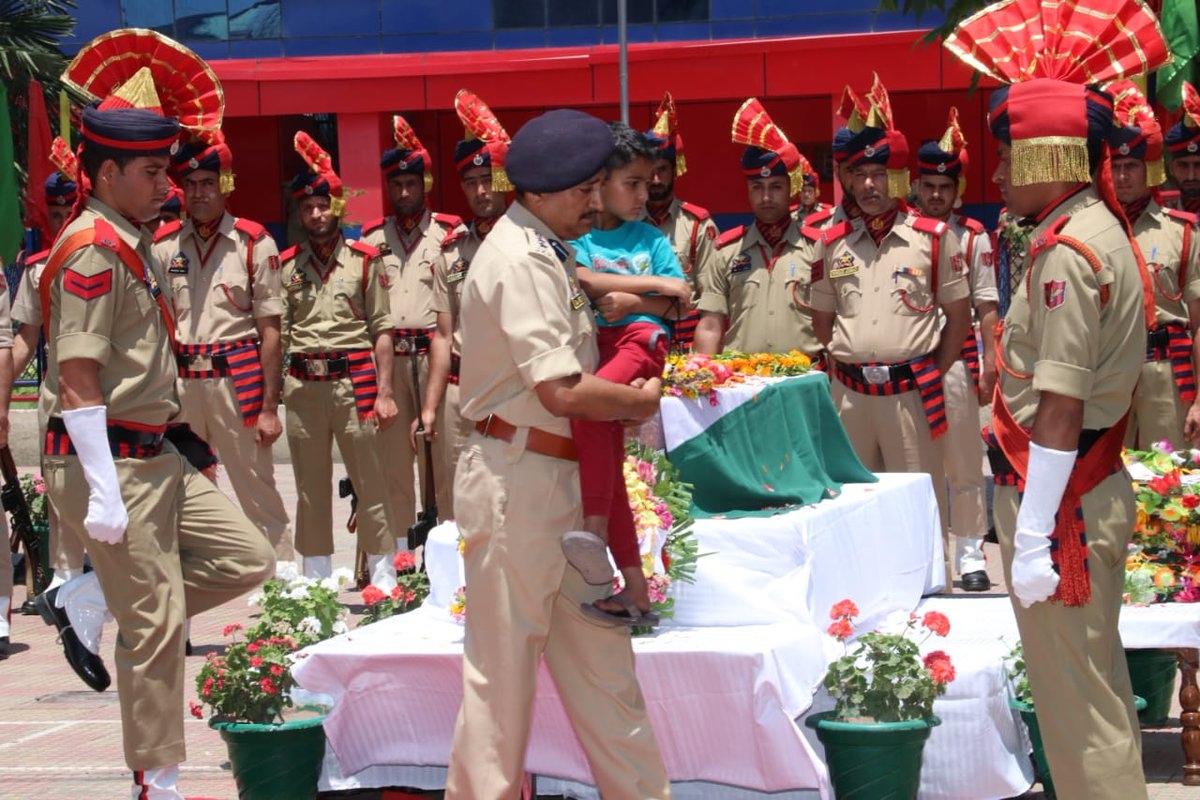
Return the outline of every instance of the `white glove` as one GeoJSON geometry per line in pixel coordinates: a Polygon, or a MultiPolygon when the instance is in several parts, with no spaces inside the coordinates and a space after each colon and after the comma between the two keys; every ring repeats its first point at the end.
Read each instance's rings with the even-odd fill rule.
{"type": "Polygon", "coordinates": [[[1049,449],[1031,442],[1024,492],[1017,517],[1013,559],[1011,567],[1011,592],[1025,608],[1049,598],[1057,589],[1060,578],[1054,569],[1050,549],[1050,538],[1055,526],[1056,515],[1076,460],[1077,451],[1061,451],[1049,449]]]}
{"type": "Polygon", "coordinates": [[[128,524],[128,514],[121,494],[117,475],[108,439],[106,406],[101,405],[63,411],[62,418],[78,457],[90,490],[87,515],[83,523],[90,537],[102,543],[115,544],[121,542],[128,524]]]}

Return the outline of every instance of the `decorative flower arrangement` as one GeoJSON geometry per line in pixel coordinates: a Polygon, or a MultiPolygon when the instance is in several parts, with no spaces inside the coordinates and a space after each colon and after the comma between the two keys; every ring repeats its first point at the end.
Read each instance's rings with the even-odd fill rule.
{"type": "Polygon", "coordinates": [[[29,511],[31,522],[35,527],[43,527],[48,526],[48,497],[44,480],[41,474],[25,473],[20,476],[21,487],[29,511]]]}
{"type": "Polygon", "coordinates": [[[912,613],[899,633],[868,632],[857,637],[852,645],[847,643],[854,632],[853,620],[860,612],[850,599],[844,599],[833,606],[830,613],[832,622],[826,631],[844,644],[844,655],[831,665],[823,684],[835,702],[835,714],[838,720],[888,722],[931,718],[934,699],[944,693],[948,683],[955,679],[955,671],[948,653],[939,650],[920,656],[919,645],[933,635],[945,637],[950,629],[949,619],[939,611],[928,611],[922,618],[912,613]],[[919,642],[909,638],[908,634],[919,628],[926,632],[919,642]]]}
{"type": "Polygon", "coordinates": [[[1197,470],[1195,455],[1190,451],[1175,450],[1168,441],[1157,442],[1150,451],[1125,451],[1127,463],[1141,465],[1155,476],[1136,485],[1137,518],[1126,561],[1124,600],[1127,604],[1147,604],[1159,602],[1200,602],[1200,484],[1185,482],[1185,476],[1197,470]]]}
{"type": "Polygon", "coordinates": [[[467,609],[466,604],[466,586],[460,586],[455,592],[449,606],[449,612],[452,618],[457,622],[461,623],[465,622],[467,609]]]}
{"type": "Polygon", "coordinates": [[[424,572],[417,572],[414,555],[406,550],[395,554],[394,563],[397,574],[397,584],[389,594],[372,584],[365,587],[362,592],[362,598],[366,608],[359,627],[393,616],[411,611],[420,605],[431,591],[428,575],[424,572]]]}
{"type": "Polygon", "coordinates": [[[803,374],[811,370],[811,359],[798,351],[793,350],[785,354],[756,353],[750,354],[730,351],[711,356],[695,353],[670,355],[665,365],[663,380],[664,395],[693,399],[708,396],[711,404],[716,405],[715,389],[741,382],[748,376],[767,377],[779,377],[803,374]]]}
{"type": "Polygon", "coordinates": [[[231,640],[223,654],[210,654],[195,679],[200,702],[189,702],[192,715],[203,719],[203,707],[208,705],[215,720],[264,723],[281,722],[284,711],[293,707],[291,691],[296,685],[290,669],[298,649],[348,631],[345,609],[338,600],[338,592],[353,578],[350,570],[338,569],[332,577],[315,580],[300,576],[294,564],[281,565],[280,574],[249,599],[249,605],[260,609],[257,623],[240,636],[244,626],[236,623],[226,626],[223,634],[231,640]]]}
{"type": "MultiPolygon", "coordinates": [[[[647,577],[651,608],[662,619],[672,617],[675,600],[668,592],[673,582],[693,583],[699,553],[690,515],[692,493],[690,484],[683,483],[676,468],[661,453],[631,442],[627,447],[627,457],[623,467],[627,493],[633,514],[641,552],[643,572],[647,577]]],[[[634,634],[646,633],[653,629],[634,628],[634,634]]],[[[619,582],[615,590],[620,591],[619,582]]]]}

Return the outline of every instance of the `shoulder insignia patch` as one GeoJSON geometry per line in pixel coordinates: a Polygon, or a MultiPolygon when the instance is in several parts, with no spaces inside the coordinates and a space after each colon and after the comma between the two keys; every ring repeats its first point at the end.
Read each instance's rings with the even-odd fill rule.
{"type": "Polygon", "coordinates": [[[810,272],[810,283],[816,283],[824,279],[825,273],[823,259],[819,259],[811,265],[810,272]]]}
{"type": "Polygon", "coordinates": [[[956,218],[963,226],[975,234],[982,234],[985,230],[984,226],[978,221],[970,217],[960,215],[956,218]]]}
{"type": "Polygon", "coordinates": [[[855,274],[859,271],[859,265],[851,252],[845,252],[839,256],[834,260],[833,265],[829,272],[830,280],[849,276],[855,274]]]}
{"type": "Polygon", "coordinates": [[[167,270],[168,274],[179,275],[187,275],[189,266],[189,260],[186,255],[180,252],[175,255],[170,261],[167,270]]]}
{"type": "Polygon", "coordinates": [[[1181,222],[1186,225],[1196,225],[1200,219],[1194,214],[1172,208],[1163,208],[1165,214],[1181,222]]]}
{"type": "Polygon", "coordinates": [[[1061,307],[1065,303],[1066,287],[1066,281],[1060,280],[1052,280],[1044,283],[1043,287],[1044,295],[1044,302],[1046,309],[1051,310],[1061,307]]]}
{"type": "Polygon", "coordinates": [[[687,202],[681,202],[681,209],[685,212],[699,219],[704,220],[712,218],[710,212],[706,209],[700,206],[687,202]]]}
{"type": "Polygon", "coordinates": [[[366,235],[377,230],[382,228],[386,222],[387,217],[381,217],[370,221],[363,225],[361,232],[362,235],[366,235]]]}
{"type": "Polygon", "coordinates": [[[268,263],[270,271],[278,271],[280,268],[280,257],[275,255],[268,256],[268,263]]]}
{"type": "Polygon", "coordinates": [[[745,234],[746,227],[743,225],[731,229],[719,235],[716,241],[716,248],[720,249],[741,238],[745,234]]]}
{"type": "Polygon", "coordinates": [[[280,258],[283,263],[286,263],[295,259],[299,251],[299,246],[293,245],[280,253],[280,258]]]}
{"type": "Polygon", "coordinates": [[[947,231],[947,225],[943,221],[925,217],[917,217],[911,219],[911,227],[914,229],[932,236],[941,236],[947,231]]]}
{"type": "Polygon", "coordinates": [[[368,258],[375,258],[381,255],[380,250],[359,240],[356,240],[348,243],[348,247],[358,253],[368,258]]]}
{"type": "Polygon", "coordinates": [[[461,256],[448,266],[446,281],[450,284],[456,283],[462,281],[466,276],[469,266],[469,262],[461,256]]]}
{"type": "Polygon", "coordinates": [[[813,212],[803,219],[803,225],[814,227],[818,227],[832,217],[835,210],[831,207],[819,211],[813,212]]]}
{"type": "Polygon", "coordinates": [[[254,221],[242,218],[236,218],[234,224],[235,229],[242,233],[246,234],[250,239],[256,241],[267,235],[265,227],[254,221]]]}
{"type": "Polygon", "coordinates": [[[821,242],[826,246],[831,245],[851,232],[853,228],[852,224],[849,220],[845,220],[826,229],[821,238],[821,242]]]}
{"type": "Polygon", "coordinates": [[[84,300],[89,301],[106,294],[112,289],[113,275],[111,268],[90,276],[85,276],[68,267],[63,272],[63,290],[84,300]]]}
{"type": "Polygon", "coordinates": [[[747,252],[742,252],[733,258],[729,263],[730,274],[738,274],[751,271],[752,267],[752,262],[751,257],[747,252]]]}
{"type": "Polygon", "coordinates": [[[955,254],[951,259],[951,267],[952,271],[958,273],[963,271],[965,267],[965,262],[963,256],[960,254],[955,254]]]}
{"type": "Polygon", "coordinates": [[[460,241],[466,237],[466,229],[458,229],[450,232],[441,242],[441,249],[446,250],[456,243],[460,241]]]}
{"type": "Polygon", "coordinates": [[[823,232],[821,229],[808,225],[806,221],[800,228],[800,232],[802,236],[812,242],[818,242],[821,238],[823,232]]]}
{"type": "Polygon", "coordinates": [[[463,225],[462,219],[455,215],[436,212],[432,212],[432,219],[442,225],[452,229],[463,225]]]}

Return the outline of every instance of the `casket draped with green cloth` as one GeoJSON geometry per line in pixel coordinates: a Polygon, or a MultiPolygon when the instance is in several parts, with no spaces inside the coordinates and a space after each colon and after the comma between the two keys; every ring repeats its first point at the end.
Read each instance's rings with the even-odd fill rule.
{"type": "Polygon", "coordinates": [[[864,483],[877,481],[856,456],[831,400],[828,376],[815,372],[801,376],[784,378],[750,378],[745,382],[717,390],[715,406],[707,396],[694,399],[666,397],[661,406],[664,439],[669,459],[679,469],[684,481],[694,484],[693,513],[695,517],[768,515],[835,496],[844,483],[864,483]]]}

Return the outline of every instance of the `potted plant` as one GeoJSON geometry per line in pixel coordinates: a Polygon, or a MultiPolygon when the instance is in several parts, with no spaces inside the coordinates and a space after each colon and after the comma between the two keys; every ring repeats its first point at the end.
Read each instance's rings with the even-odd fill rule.
{"type": "Polygon", "coordinates": [[[323,721],[326,708],[295,704],[293,693],[297,686],[290,669],[301,648],[346,631],[345,610],[338,600],[338,592],[352,577],[348,570],[338,570],[333,577],[313,581],[292,571],[265,583],[262,592],[250,597],[250,605],[262,609],[256,624],[246,631],[237,623],[225,627],[224,634],[231,640],[222,654],[210,654],[195,680],[200,702],[190,702],[191,714],[203,719],[206,705],[210,711],[209,725],[218,731],[226,744],[240,800],[267,800],[271,798],[315,798],[325,749],[323,721]]]}
{"type": "Polygon", "coordinates": [[[897,632],[868,631],[849,643],[854,634],[853,619],[860,613],[852,600],[844,599],[833,606],[828,633],[843,643],[844,654],[830,666],[823,684],[836,703],[833,711],[810,715],[804,724],[814,729],[823,745],[836,798],[915,800],[919,787],[923,748],[932,728],[941,722],[932,712],[934,699],[942,694],[956,675],[949,655],[940,649],[921,656],[919,645],[933,635],[945,637],[951,627],[943,613],[930,611],[920,618],[913,613],[897,632]],[[909,635],[924,630],[919,641],[909,635]]]}

